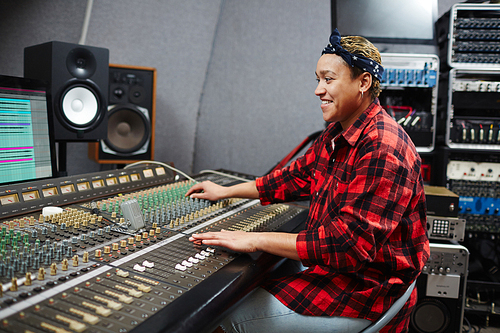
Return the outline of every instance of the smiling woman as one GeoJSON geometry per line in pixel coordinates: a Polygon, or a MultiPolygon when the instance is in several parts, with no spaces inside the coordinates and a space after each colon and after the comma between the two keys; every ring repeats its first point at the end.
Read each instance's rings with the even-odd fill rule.
{"type": "MultiPolygon", "coordinates": [[[[264,251],[298,261],[292,274],[286,274],[269,280],[235,309],[220,325],[228,332],[294,332],[315,331],[359,332],[386,312],[418,276],[429,255],[429,242],[426,235],[426,214],[424,189],[420,169],[421,162],[414,145],[405,132],[382,108],[377,97],[380,91],[379,78],[383,73],[378,50],[363,37],[341,37],[336,29],[317,63],[316,72],[318,83],[315,94],[320,98],[324,121],[332,122],[305,154],[289,166],[251,182],[228,187],[205,182],[193,186],[187,193],[190,197],[216,200],[230,197],[259,198],[262,204],[291,201],[307,196],[311,200],[306,229],[296,234],[279,233],[211,232],[192,235],[191,242],[222,246],[241,252],[264,251]]],[[[409,316],[417,301],[417,295],[415,290],[401,310],[381,332],[407,332],[409,323],[409,316]]]]}
{"type": "Polygon", "coordinates": [[[344,129],[350,126],[381,92],[379,79],[384,71],[381,65],[381,56],[377,49],[371,42],[360,36],[350,36],[341,38],[339,33],[336,29],[330,38],[330,42],[323,51],[317,65],[316,73],[318,84],[315,94],[322,100],[323,119],[328,122],[340,122],[344,129]]]}

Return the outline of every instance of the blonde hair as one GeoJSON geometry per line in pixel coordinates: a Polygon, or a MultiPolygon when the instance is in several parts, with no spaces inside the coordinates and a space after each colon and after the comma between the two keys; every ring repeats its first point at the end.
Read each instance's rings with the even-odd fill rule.
{"type": "MultiPolygon", "coordinates": [[[[346,36],[341,38],[341,46],[347,51],[354,54],[358,54],[366,57],[375,61],[382,66],[381,56],[377,48],[369,41],[363,37],[359,36],[346,36]]],[[[372,84],[369,90],[373,99],[377,98],[381,91],[380,81],[372,77],[372,84]]],[[[362,74],[364,71],[357,67],[351,67],[351,77],[355,78],[362,74]]]]}

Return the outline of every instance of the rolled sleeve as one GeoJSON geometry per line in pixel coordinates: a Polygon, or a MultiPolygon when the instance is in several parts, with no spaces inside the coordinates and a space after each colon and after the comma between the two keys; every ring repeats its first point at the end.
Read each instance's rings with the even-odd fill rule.
{"type": "Polygon", "coordinates": [[[315,161],[315,157],[314,146],[312,146],[304,156],[292,162],[289,166],[262,177],[256,179],[256,186],[259,193],[259,198],[263,206],[271,203],[288,202],[296,200],[310,195],[311,181],[310,172],[315,161]]]}
{"type": "Polygon", "coordinates": [[[296,248],[300,259],[304,266],[309,267],[315,265],[326,265],[328,261],[329,255],[328,251],[325,248],[325,231],[323,227],[312,230],[304,230],[300,232],[297,237],[296,244],[296,248]]]}

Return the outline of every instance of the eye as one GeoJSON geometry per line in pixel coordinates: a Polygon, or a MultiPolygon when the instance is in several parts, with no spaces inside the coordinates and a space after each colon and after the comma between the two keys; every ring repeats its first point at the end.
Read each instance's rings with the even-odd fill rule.
{"type": "Polygon", "coordinates": [[[332,78],[326,77],[325,76],[325,81],[328,82],[334,80],[332,78]]]}

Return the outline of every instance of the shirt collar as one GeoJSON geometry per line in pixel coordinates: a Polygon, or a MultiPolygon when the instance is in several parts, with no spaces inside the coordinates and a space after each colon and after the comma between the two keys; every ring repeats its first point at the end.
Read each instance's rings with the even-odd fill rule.
{"type": "Polygon", "coordinates": [[[329,125],[325,131],[324,142],[329,143],[335,138],[342,135],[349,145],[354,146],[356,142],[361,135],[364,129],[374,116],[382,109],[378,98],[376,98],[362,114],[358,118],[355,122],[344,131],[339,121],[329,125]]]}

